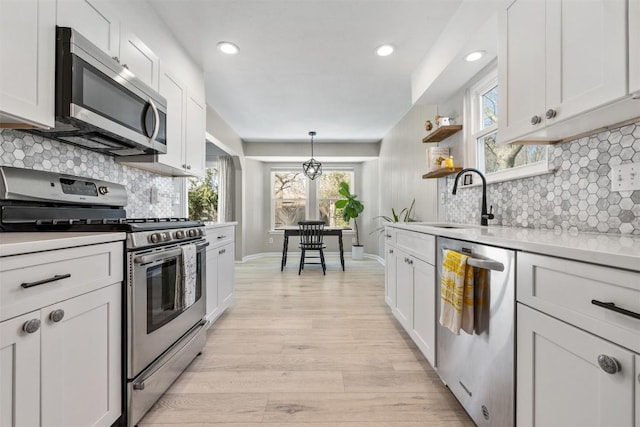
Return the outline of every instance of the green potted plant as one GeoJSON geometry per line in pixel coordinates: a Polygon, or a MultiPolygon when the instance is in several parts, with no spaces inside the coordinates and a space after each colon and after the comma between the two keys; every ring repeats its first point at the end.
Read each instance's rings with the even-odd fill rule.
{"type": "Polygon", "coordinates": [[[353,219],[356,236],[356,244],[352,246],[352,259],[359,260],[363,258],[364,248],[359,241],[359,234],[357,220],[358,216],[363,212],[364,208],[363,204],[357,199],[357,195],[351,194],[348,183],[342,181],[339,186],[339,194],[345,198],[335,202],[336,208],[343,209],[342,216],[345,221],[349,221],[353,219]]]}

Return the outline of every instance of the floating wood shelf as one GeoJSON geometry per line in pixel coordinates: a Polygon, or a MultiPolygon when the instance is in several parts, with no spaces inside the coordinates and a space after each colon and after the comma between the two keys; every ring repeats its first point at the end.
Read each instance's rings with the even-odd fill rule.
{"type": "Polygon", "coordinates": [[[461,167],[449,168],[444,167],[430,172],[422,176],[423,179],[438,178],[457,173],[463,170],[461,167]]]}
{"type": "Polygon", "coordinates": [[[424,143],[439,142],[452,135],[456,133],[462,129],[462,125],[449,125],[447,126],[442,126],[438,128],[425,137],[422,141],[424,143]]]}

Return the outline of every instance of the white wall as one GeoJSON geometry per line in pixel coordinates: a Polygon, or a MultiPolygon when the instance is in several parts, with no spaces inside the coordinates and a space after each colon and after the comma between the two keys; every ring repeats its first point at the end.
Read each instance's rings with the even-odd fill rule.
{"type": "MultiPolygon", "coordinates": [[[[415,198],[413,218],[419,221],[433,221],[437,219],[437,187],[436,180],[431,179],[425,180],[421,178],[426,169],[426,148],[431,144],[423,144],[422,139],[427,133],[424,128],[425,121],[429,119],[433,122],[437,112],[436,106],[415,105],[394,127],[385,137],[382,142],[379,161],[379,215],[390,216],[392,207],[397,211],[409,206],[415,198]]],[[[379,238],[378,254],[384,254],[383,240],[379,238]]]]}

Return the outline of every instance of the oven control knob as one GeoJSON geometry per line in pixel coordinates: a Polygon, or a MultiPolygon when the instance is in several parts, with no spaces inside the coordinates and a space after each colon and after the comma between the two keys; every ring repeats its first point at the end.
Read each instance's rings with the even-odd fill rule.
{"type": "Polygon", "coordinates": [[[180,230],[178,231],[176,231],[174,235],[176,239],[182,239],[186,236],[185,235],[184,231],[180,230]]]}
{"type": "Polygon", "coordinates": [[[196,231],[195,229],[191,229],[190,231],[189,229],[189,237],[195,237],[196,235],[196,231]]]}
{"type": "Polygon", "coordinates": [[[158,233],[154,233],[154,234],[149,235],[148,240],[152,243],[158,243],[160,239],[160,235],[158,233]]]}
{"type": "Polygon", "coordinates": [[[169,232],[165,232],[161,233],[162,238],[161,240],[166,242],[172,240],[171,235],[169,232]]]}
{"type": "Polygon", "coordinates": [[[98,191],[101,195],[105,195],[109,193],[109,188],[105,186],[100,186],[99,188],[98,186],[98,191]]]}

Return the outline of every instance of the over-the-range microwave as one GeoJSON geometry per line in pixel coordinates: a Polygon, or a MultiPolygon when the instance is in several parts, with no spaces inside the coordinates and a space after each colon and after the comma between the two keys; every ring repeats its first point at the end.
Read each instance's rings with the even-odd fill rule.
{"type": "Polygon", "coordinates": [[[107,154],[118,156],[129,156],[145,154],[163,154],[167,152],[166,142],[167,100],[125,68],[73,29],[57,26],[56,43],[55,100],[55,127],[50,129],[31,129],[30,132],[107,154]]]}

